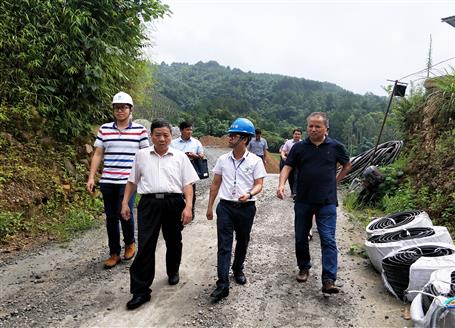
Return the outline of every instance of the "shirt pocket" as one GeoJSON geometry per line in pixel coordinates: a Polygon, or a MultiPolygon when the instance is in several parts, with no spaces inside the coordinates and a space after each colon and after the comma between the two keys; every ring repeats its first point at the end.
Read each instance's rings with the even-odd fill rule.
{"type": "Polygon", "coordinates": [[[254,166],[250,165],[244,165],[246,166],[241,167],[241,171],[246,175],[250,175],[253,174],[254,168],[254,166]]]}

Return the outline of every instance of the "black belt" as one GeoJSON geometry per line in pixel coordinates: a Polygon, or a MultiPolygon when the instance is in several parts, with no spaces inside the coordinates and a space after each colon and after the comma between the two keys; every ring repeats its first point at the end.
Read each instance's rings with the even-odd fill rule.
{"type": "Polygon", "coordinates": [[[255,205],[255,202],[253,201],[242,202],[232,201],[221,199],[220,198],[220,202],[227,205],[237,208],[244,208],[255,205]]]}
{"type": "Polygon", "coordinates": [[[181,198],[184,196],[180,193],[149,193],[147,194],[143,194],[142,197],[157,199],[162,199],[177,198],[181,198]]]}

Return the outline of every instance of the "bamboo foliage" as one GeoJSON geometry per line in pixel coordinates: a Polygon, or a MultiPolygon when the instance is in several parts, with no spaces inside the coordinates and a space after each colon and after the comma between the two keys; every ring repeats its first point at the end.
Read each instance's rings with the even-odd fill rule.
{"type": "MultiPolygon", "coordinates": [[[[110,113],[108,104],[113,94],[119,90],[129,90],[135,86],[137,73],[143,66],[140,59],[142,47],[147,40],[143,24],[168,14],[169,9],[158,0],[24,0],[19,1],[5,0],[0,2],[0,73],[2,77],[0,81],[0,102],[1,106],[16,107],[37,108],[39,113],[49,124],[48,128],[58,137],[69,140],[89,130],[90,125],[103,119],[110,113]]],[[[7,118],[0,116],[0,124],[6,125],[7,118]]]]}

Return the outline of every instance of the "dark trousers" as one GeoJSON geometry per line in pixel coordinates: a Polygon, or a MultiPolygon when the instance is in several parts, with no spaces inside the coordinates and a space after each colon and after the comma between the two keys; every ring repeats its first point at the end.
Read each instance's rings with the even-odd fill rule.
{"type": "Polygon", "coordinates": [[[150,287],[154,279],[155,271],[155,252],[160,230],[161,227],[166,246],[166,269],[168,276],[176,274],[179,270],[182,252],[182,233],[183,225],[181,221],[181,215],[185,206],[184,197],[160,199],[155,199],[143,194],[138,206],[138,252],[130,268],[130,289],[132,294],[139,295],[150,294],[151,290],[150,287]]]}
{"type": "Polygon", "coordinates": [[[128,245],[135,242],[134,233],[134,226],[133,207],[136,193],[133,194],[129,201],[130,213],[131,211],[130,220],[126,221],[121,218],[121,204],[124,194],[125,184],[100,183],[100,189],[103,196],[104,206],[106,217],[106,225],[108,237],[108,243],[111,255],[113,254],[120,255],[121,250],[120,239],[120,234],[119,221],[121,226],[125,245],[128,245]]]}
{"type": "Polygon", "coordinates": [[[236,244],[232,269],[234,273],[243,271],[245,259],[256,209],[255,204],[242,208],[237,208],[220,201],[216,209],[217,219],[218,250],[217,255],[217,269],[218,277],[217,286],[225,287],[229,287],[229,269],[231,257],[233,240],[233,234],[235,231],[236,239],[236,244]]]}

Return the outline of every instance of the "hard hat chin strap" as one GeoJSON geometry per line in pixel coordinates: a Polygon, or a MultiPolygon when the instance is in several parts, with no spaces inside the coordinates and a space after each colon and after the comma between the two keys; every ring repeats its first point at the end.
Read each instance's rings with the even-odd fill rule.
{"type": "Polygon", "coordinates": [[[244,135],[240,135],[239,139],[238,140],[233,146],[234,147],[236,147],[242,140],[250,138],[250,136],[244,135]]]}

